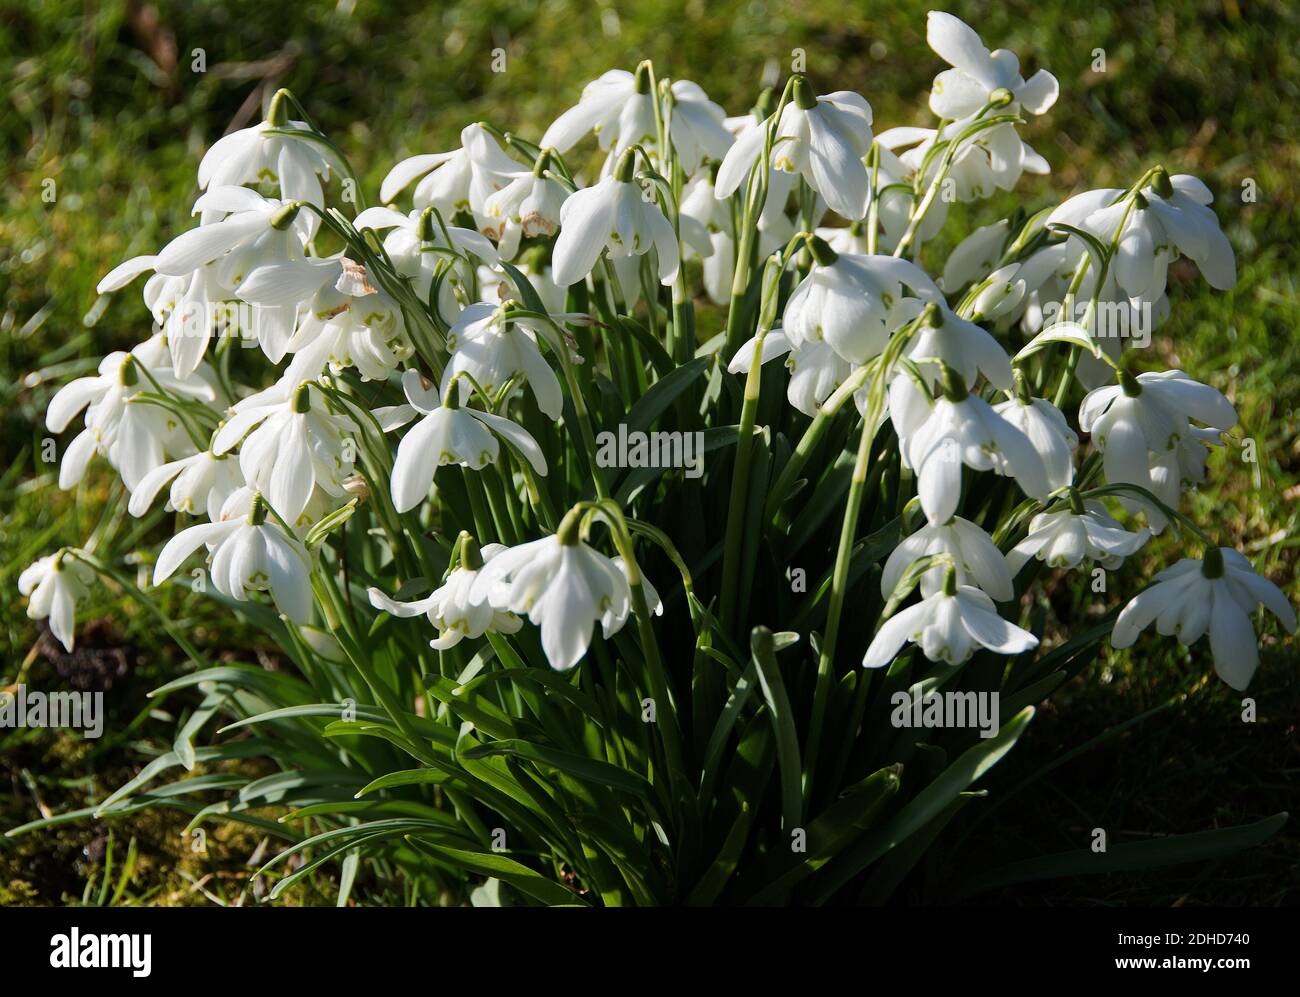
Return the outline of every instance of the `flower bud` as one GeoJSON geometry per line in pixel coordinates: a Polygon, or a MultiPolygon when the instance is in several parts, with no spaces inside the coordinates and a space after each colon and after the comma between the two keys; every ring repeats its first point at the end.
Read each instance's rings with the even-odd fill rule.
{"type": "Polygon", "coordinates": [[[793,84],[793,101],[799,109],[806,111],[816,108],[818,103],[817,96],[813,88],[805,76],[799,74],[794,77],[793,84]]]}

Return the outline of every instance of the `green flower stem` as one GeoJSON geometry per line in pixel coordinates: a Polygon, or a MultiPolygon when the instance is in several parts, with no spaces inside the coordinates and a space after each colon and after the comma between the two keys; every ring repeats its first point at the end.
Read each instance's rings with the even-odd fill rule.
{"type": "Polygon", "coordinates": [[[873,443],[884,413],[887,386],[895,366],[915,331],[933,319],[938,307],[930,303],[921,315],[895,334],[877,361],[850,485],[832,579],[825,632],[821,643],[810,726],[803,756],[805,802],[811,802],[813,777],[825,724],[826,712],[834,679],[834,658],[840,621],[847,592],[852,553],[868,474],[868,464],[873,443]]]}
{"type": "Polygon", "coordinates": [[[870,366],[863,366],[854,371],[846,381],[824,401],[770,490],[764,512],[765,520],[774,521],[779,528],[783,526],[786,518],[781,506],[809,458],[821,441],[835,417],[843,406],[866,381],[870,371],[870,366]]]}
{"type": "Polygon", "coordinates": [[[610,527],[615,545],[623,559],[631,594],[632,608],[637,619],[639,639],[645,654],[648,685],[656,706],[656,724],[659,728],[664,745],[670,785],[677,787],[686,774],[683,737],[677,720],[676,705],[672,695],[652,624],[652,618],[645,596],[639,565],[636,559],[633,538],[618,504],[613,499],[599,502],[599,508],[610,527]]]}

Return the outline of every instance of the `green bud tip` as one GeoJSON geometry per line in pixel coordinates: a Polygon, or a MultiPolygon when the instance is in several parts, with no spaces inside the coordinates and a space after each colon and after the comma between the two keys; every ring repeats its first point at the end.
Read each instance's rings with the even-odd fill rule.
{"type": "Polygon", "coordinates": [[[1207,578],[1214,579],[1222,577],[1225,569],[1222,551],[1216,547],[1211,547],[1206,550],[1203,556],[1202,575],[1207,578]]]}
{"type": "Polygon", "coordinates": [[[956,595],[958,586],[955,566],[949,565],[946,570],[944,578],[943,589],[944,594],[951,597],[956,595]]]}
{"type": "Polygon", "coordinates": [[[969,392],[963,377],[956,371],[941,361],[941,365],[943,392],[944,397],[951,402],[956,403],[964,401],[968,396],[969,392]]]}
{"type": "Polygon", "coordinates": [[[580,530],[580,525],[582,514],[582,506],[575,506],[567,512],[556,530],[556,538],[561,546],[575,546],[581,541],[580,530]]]}
{"type": "Polygon", "coordinates": [[[1174,191],[1167,169],[1160,165],[1153,172],[1150,187],[1158,195],[1162,198],[1168,198],[1172,196],[1174,191]]]}
{"type": "Polygon", "coordinates": [[[756,119],[760,121],[764,120],[775,111],[776,95],[772,87],[765,87],[761,92],[751,112],[756,119]]]}
{"type": "Polygon", "coordinates": [[[278,231],[286,231],[294,221],[304,202],[296,201],[285,205],[276,211],[271,218],[270,226],[278,231]]]}
{"type": "Polygon", "coordinates": [[[1075,515],[1084,515],[1086,510],[1082,497],[1077,488],[1070,486],[1068,493],[1068,501],[1071,512],[1075,515]]]}
{"type": "Polygon", "coordinates": [[[420,217],[417,228],[417,235],[422,243],[431,242],[436,239],[437,227],[436,209],[432,206],[428,206],[423,212],[420,217]]]}
{"type": "Polygon", "coordinates": [[[793,77],[793,99],[796,106],[802,110],[807,111],[816,107],[818,102],[816,93],[804,75],[798,74],[793,77]]]}
{"type": "Polygon", "coordinates": [[[648,60],[639,64],[635,72],[634,81],[635,90],[637,94],[649,94],[651,87],[651,83],[652,63],[648,60]]]}
{"type": "Polygon", "coordinates": [[[128,387],[136,385],[139,381],[139,374],[136,368],[137,361],[134,356],[129,354],[120,367],[119,376],[121,385],[128,387]]]}
{"type": "Polygon", "coordinates": [[[1143,390],[1140,382],[1134,375],[1127,371],[1120,371],[1118,376],[1120,384],[1125,395],[1129,397],[1137,397],[1141,395],[1143,390]]]}
{"type": "Polygon", "coordinates": [[[635,170],[636,153],[632,148],[623,152],[614,170],[614,178],[620,182],[627,183],[632,181],[635,170]]]}
{"type": "Polygon", "coordinates": [[[281,88],[274,94],[269,105],[265,118],[266,123],[277,128],[284,128],[288,122],[288,108],[292,95],[288,89],[281,88]]]}
{"type": "Polygon", "coordinates": [[[1148,199],[1140,192],[1135,192],[1134,197],[1134,205],[1139,210],[1145,210],[1149,205],[1148,199]]]}
{"type": "Polygon", "coordinates": [[[1014,98],[1012,92],[1006,88],[998,88],[991,93],[989,99],[990,106],[994,108],[1001,108],[1010,104],[1014,98]]]}
{"type": "Polygon", "coordinates": [[[1019,403],[1023,405],[1028,405],[1032,404],[1033,399],[1031,386],[1028,378],[1021,367],[1013,367],[1013,373],[1015,384],[1016,397],[1019,403]]]}
{"type": "Polygon", "coordinates": [[[937,304],[933,302],[928,302],[924,308],[920,316],[920,324],[932,328],[940,328],[944,325],[943,315],[937,304]]]}
{"type": "Polygon", "coordinates": [[[551,162],[555,151],[549,147],[541,150],[535,162],[532,172],[535,177],[542,177],[545,171],[550,168],[551,162]]]}
{"type": "Polygon", "coordinates": [[[310,388],[310,382],[304,381],[298,385],[295,389],[291,399],[291,407],[293,412],[300,414],[304,414],[310,411],[311,407],[310,388]]]}
{"type": "Polygon", "coordinates": [[[817,265],[821,267],[827,267],[832,265],[838,260],[838,255],[822,237],[814,235],[808,240],[808,248],[817,265]]]}
{"type": "Polygon", "coordinates": [[[269,511],[265,500],[262,494],[259,492],[254,494],[247,520],[248,524],[254,526],[261,526],[265,521],[269,511]]]}
{"type": "Polygon", "coordinates": [[[479,546],[473,535],[466,531],[462,531],[459,538],[460,555],[459,559],[461,568],[473,571],[480,570],[484,564],[479,546]]]}

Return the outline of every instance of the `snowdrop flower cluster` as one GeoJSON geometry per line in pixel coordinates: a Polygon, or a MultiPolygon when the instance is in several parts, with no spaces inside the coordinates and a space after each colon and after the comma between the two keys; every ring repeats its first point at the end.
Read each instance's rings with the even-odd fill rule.
{"type": "MultiPolygon", "coordinates": [[[[333,197],[332,184],[352,170],[282,91],[261,123],[218,140],[200,162],[194,227],[106,274],[104,294],[150,272],[143,296],[157,331],[130,352],[115,352],[51,398],[46,426],[61,434],[84,409],[84,427],[63,450],[59,486],[77,487],[99,455],[122,477],[131,515],[160,525],[167,511],[195,520],[163,544],[152,578],[159,586],[202,553],[216,590],[237,603],[268,599],[291,624],[339,623],[359,574],[371,608],[432,627],[434,649],[455,656],[464,642],[499,641],[526,657],[535,626],[545,664],[562,671],[636,645],[652,682],[665,683],[655,633],[704,626],[705,612],[742,645],[748,608],[757,573],[782,556],[800,510],[838,500],[844,538],[827,568],[818,682],[842,660],[883,668],[910,654],[958,667],[976,653],[1027,655],[1040,642],[1022,618],[1021,598],[1043,570],[1118,569],[1172,522],[1192,529],[1179,507],[1238,418],[1226,395],[1178,370],[1138,370],[1099,324],[1101,315],[1164,316],[1169,264],[1185,255],[1217,290],[1234,286],[1236,265],[1203,182],[1155,165],[1127,189],[1095,190],[980,226],[935,260],[950,201],[980,201],[1050,167],[1020,133],[1058,100],[1058,83],[947,13],[930,13],[926,40],[943,63],[929,96],[935,127],[876,127],[867,98],[797,75],[733,118],[693,81],[659,79],[650,63],[601,75],[550,126],[507,133],[484,121],[465,126],[455,150],[412,155],[390,169],[371,208],[333,197]],[[596,460],[595,435],[632,425],[656,436],[709,431],[710,472],[678,503],[674,468],[606,467],[596,460]],[[892,616],[851,626],[869,597],[851,567],[864,504],[905,526],[877,579],[892,616]],[[717,336],[697,339],[696,291],[720,310],[717,336]],[[640,563],[685,576],[661,601],[640,563]],[[694,562],[676,549],[702,532],[717,538],[694,562]],[[366,525],[348,544],[332,540],[352,516],[366,525]],[[454,560],[439,584],[433,560],[451,549],[454,560]],[[385,593],[433,590],[412,603],[385,593]]],[[[1242,688],[1257,661],[1249,613],[1261,601],[1291,630],[1295,612],[1240,554],[1203,536],[1208,554],[1165,571],[1118,616],[1113,644],[1126,647],[1150,623],[1190,644],[1207,631],[1220,675],[1242,688]]],[[[67,648],[92,572],[70,554],[54,554],[23,572],[19,589],[67,648]]]]}

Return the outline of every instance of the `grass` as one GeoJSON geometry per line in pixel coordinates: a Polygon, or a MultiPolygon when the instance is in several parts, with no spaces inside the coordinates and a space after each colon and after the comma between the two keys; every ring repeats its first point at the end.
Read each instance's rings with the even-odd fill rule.
{"type": "MultiPolygon", "coordinates": [[[[126,656],[129,674],[110,689],[109,704],[122,725],[138,715],[145,690],[184,664],[140,615],[102,590],[83,618],[109,617],[96,655],[69,662],[27,619],[15,589],[17,572],[38,554],[84,538],[100,514],[106,481],[97,477],[75,493],[56,493],[40,418],[53,387],[148,334],[136,290],[101,301],[93,286],[116,261],[158,246],[187,224],[198,157],[222,131],[257,118],[262,96],[288,85],[349,156],[371,195],[391,163],[411,153],[453,148],[461,126],[480,117],[533,137],[602,70],[653,57],[660,74],[693,78],[734,114],[750,106],[760,79],[802,51],[815,83],[861,91],[873,105],[877,128],[926,122],[925,93],[940,64],[924,47],[925,4],[847,5],[827,0],[602,4],[554,0],[441,4],[358,2],[304,5],[290,15],[271,4],[4,3],[0,50],[7,95],[0,122],[7,167],[0,185],[0,613],[5,651],[0,677],[53,685],[126,656]],[[492,72],[499,49],[506,71],[492,72]]],[[[991,43],[1016,50],[1028,69],[1046,65],[1062,80],[1061,101],[1027,136],[1055,171],[953,220],[988,222],[1018,203],[1038,208],[1088,186],[1125,185],[1155,161],[1203,177],[1238,256],[1239,282],[1233,293],[1215,294],[1185,265],[1171,274],[1173,315],[1154,338],[1152,364],[1179,366],[1222,389],[1234,401],[1259,462],[1231,446],[1211,459],[1211,483],[1190,498],[1188,511],[1299,599],[1296,497],[1300,490],[1297,258],[1300,130],[1300,11],[1287,2],[951,4],[991,43]]],[[[1085,847],[1091,828],[1106,827],[1117,841],[1250,821],[1290,807],[1298,757],[1293,718],[1300,691],[1294,645],[1268,636],[1255,688],[1260,722],[1243,726],[1239,696],[1211,680],[1206,652],[1147,637],[1129,654],[1108,654],[1048,708],[990,787],[995,798],[1051,756],[1190,688],[1188,701],[1056,771],[985,822],[967,819],[965,847],[935,859],[913,887],[913,898],[942,902],[952,865],[1085,847]]],[[[1278,903],[1296,886],[1300,840],[1293,825],[1253,853],[1191,869],[1048,883],[979,898],[978,903],[1278,903]]],[[[36,797],[57,811],[92,797],[141,758],[142,741],[167,729],[148,715],[131,734],[88,749],[67,735],[9,734],[0,739],[0,826],[31,818],[36,797]]],[[[70,860],[103,831],[80,823],[37,846],[0,844],[0,902],[59,902],[97,868],[94,848],[70,876],[70,860]]],[[[142,858],[136,877],[151,898],[198,897],[171,830],[140,820],[116,839],[138,835],[142,858]]],[[[215,650],[240,648],[240,636],[196,601],[168,603],[215,650]]],[[[1130,596],[1141,578],[1178,555],[1179,541],[1165,537],[1115,581],[1110,598],[1130,596]]],[[[215,851],[235,869],[257,842],[237,841],[215,851]]]]}

